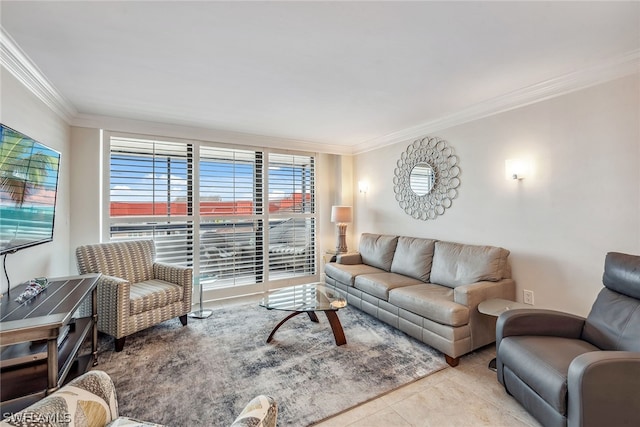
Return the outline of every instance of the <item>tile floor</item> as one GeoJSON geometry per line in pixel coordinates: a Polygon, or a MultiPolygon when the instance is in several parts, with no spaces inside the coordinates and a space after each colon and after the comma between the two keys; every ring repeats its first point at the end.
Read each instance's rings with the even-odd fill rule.
{"type": "Polygon", "coordinates": [[[508,394],[497,380],[495,373],[487,368],[487,364],[496,355],[493,346],[489,346],[461,358],[460,364],[455,368],[448,367],[434,374],[317,424],[317,427],[439,427],[451,426],[462,427],[491,426],[499,427],[542,426],[531,416],[508,394]]]}

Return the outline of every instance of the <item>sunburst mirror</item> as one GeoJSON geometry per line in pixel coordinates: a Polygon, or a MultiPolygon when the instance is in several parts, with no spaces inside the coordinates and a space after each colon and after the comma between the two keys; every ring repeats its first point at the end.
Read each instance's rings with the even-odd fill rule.
{"type": "Polygon", "coordinates": [[[436,137],[425,137],[413,142],[401,155],[394,172],[394,190],[396,199],[403,210],[415,219],[426,220],[436,219],[440,215],[444,214],[445,210],[450,207],[457,196],[460,183],[460,169],[458,163],[459,159],[453,152],[452,147],[445,141],[436,137]]]}

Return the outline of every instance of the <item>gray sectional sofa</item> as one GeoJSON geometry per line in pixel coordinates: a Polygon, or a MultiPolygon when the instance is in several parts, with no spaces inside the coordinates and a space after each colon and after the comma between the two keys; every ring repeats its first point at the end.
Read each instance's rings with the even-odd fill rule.
{"type": "Polygon", "coordinates": [[[336,257],[336,261],[325,265],[326,284],[346,294],[348,303],[399,329],[444,353],[448,364],[455,367],[458,363],[460,356],[495,341],[495,317],[482,314],[478,311],[478,304],[486,299],[497,298],[515,300],[515,285],[508,262],[509,251],[499,247],[471,245],[421,238],[363,233],[360,239],[358,253],[343,254],[336,257]]]}

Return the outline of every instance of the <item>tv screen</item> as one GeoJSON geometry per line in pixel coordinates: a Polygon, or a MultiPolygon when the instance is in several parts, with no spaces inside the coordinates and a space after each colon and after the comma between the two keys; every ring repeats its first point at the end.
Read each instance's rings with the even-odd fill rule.
{"type": "Polygon", "coordinates": [[[53,240],[54,222],[60,153],[7,126],[0,123],[0,254],[11,253],[16,251],[53,240]]]}

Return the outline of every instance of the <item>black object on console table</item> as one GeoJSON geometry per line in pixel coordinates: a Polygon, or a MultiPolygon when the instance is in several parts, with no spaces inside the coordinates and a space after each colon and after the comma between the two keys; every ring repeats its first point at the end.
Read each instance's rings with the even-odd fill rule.
{"type": "MultiPolygon", "coordinates": [[[[0,391],[2,413],[18,411],[57,389],[73,378],[87,371],[91,364],[97,365],[97,284],[100,274],[89,274],[85,275],[50,279],[47,287],[39,294],[24,303],[17,302],[4,293],[0,301],[0,380],[2,384],[0,391]],[[88,339],[91,341],[91,354],[79,354],[83,343],[88,339]],[[83,313],[76,318],[76,314],[85,311],[86,303],[90,303],[91,311],[83,313]]],[[[15,291],[22,292],[29,284],[23,284],[16,287],[15,291]]]]}

